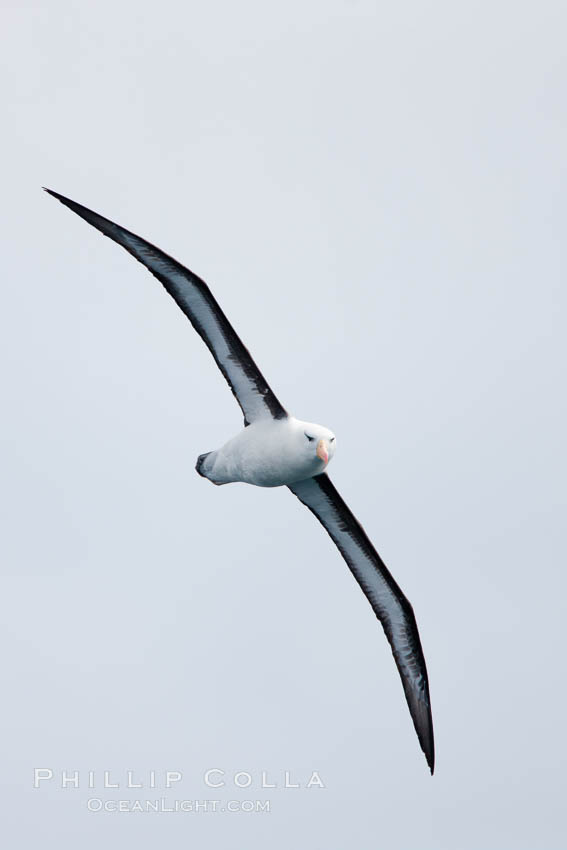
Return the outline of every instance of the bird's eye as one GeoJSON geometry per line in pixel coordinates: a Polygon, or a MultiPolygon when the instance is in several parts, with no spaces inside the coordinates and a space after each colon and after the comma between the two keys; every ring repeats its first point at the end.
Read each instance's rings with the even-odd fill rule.
{"type": "Polygon", "coordinates": [[[334,436],[330,438],[330,441],[331,443],[335,441],[335,437],[334,436]]]}
{"type": "Polygon", "coordinates": [[[305,434],[306,437],[310,442],[314,441],[315,438],[311,436],[306,433],[305,434]]]}

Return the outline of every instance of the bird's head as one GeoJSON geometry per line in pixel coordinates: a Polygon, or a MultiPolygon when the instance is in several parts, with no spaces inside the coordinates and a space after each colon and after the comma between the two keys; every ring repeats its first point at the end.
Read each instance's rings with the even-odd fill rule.
{"type": "Polygon", "coordinates": [[[322,472],[334,455],[336,444],[336,439],[334,433],[323,426],[312,423],[300,422],[299,439],[302,444],[302,453],[312,460],[315,466],[316,470],[322,472]]]}

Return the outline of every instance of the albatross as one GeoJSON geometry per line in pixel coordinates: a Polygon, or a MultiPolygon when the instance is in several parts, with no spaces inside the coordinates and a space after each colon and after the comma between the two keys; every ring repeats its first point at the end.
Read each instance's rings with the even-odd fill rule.
{"type": "Polygon", "coordinates": [[[286,411],[270,387],[204,281],[191,271],[150,243],[117,224],[54,191],[46,189],[48,193],[130,253],[156,277],[180,307],[208,348],[242,410],[244,421],[243,429],[219,449],[199,455],[196,464],[197,473],[218,486],[233,482],[243,482],[262,487],[286,486],[314,515],[331,537],[367,598],[389,641],[418,739],[432,774],[434,769],[434,740],[427,670],[413,609],[361,526],[336,489],[326,471],[336,449],[335,434],[326,427],[297,419],[286,411]]]}

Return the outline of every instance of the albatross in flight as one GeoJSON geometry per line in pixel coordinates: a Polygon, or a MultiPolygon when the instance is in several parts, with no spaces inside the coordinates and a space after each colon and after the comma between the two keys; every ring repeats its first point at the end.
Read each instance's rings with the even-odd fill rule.
{"type": "Polygon", "coordinates": [[[335,436],[328,428],[295,418],[284,409],[231,325],[204,281],[158,248],[126,229],[51,190],[46,191],[105,235],[125,248],[160,281],[185,314],[210,351],[243,412],[244,428],[220,449],[199,455],[196,465],[197,473],[217,485],[238,481],[264,487],[287,486],[321,523],[343,556],[382,625],[394,656],[418,739],[432,774],[434,769],[434,741],[427,672],[413,609],[373,546],[362,527],[343,500],[326,473],[326,468],[335,453],[335,436]]]}

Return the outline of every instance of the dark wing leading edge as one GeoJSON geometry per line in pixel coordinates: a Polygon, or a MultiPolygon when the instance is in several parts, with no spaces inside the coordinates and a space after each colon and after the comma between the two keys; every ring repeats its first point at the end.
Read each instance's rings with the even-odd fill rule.
{"type": "Polygon", "coordinates": [[[363,529],[337,491],[327,475],[323,474],[289,485],[289,489],[308,507],[324,527],[338,548],[369,601],[387,636],[401,677],[406,698],[420,744],[432,774],[434,769],[434,740],[427,671],[416,622],[412,607],[375,550],[363,529]]]}
{"type": "Polygon", "coordinates": [[[247,423],[266,418],[279,419],[286,418],[287,413],[272,391],[246,348],[237,335],[204,281],[188,269],[153,245],[122,227],[53,191],[45,190],[108,237],[122,246],[157,277],[188,318],[211,352],[242,410],[247,423]]]}

